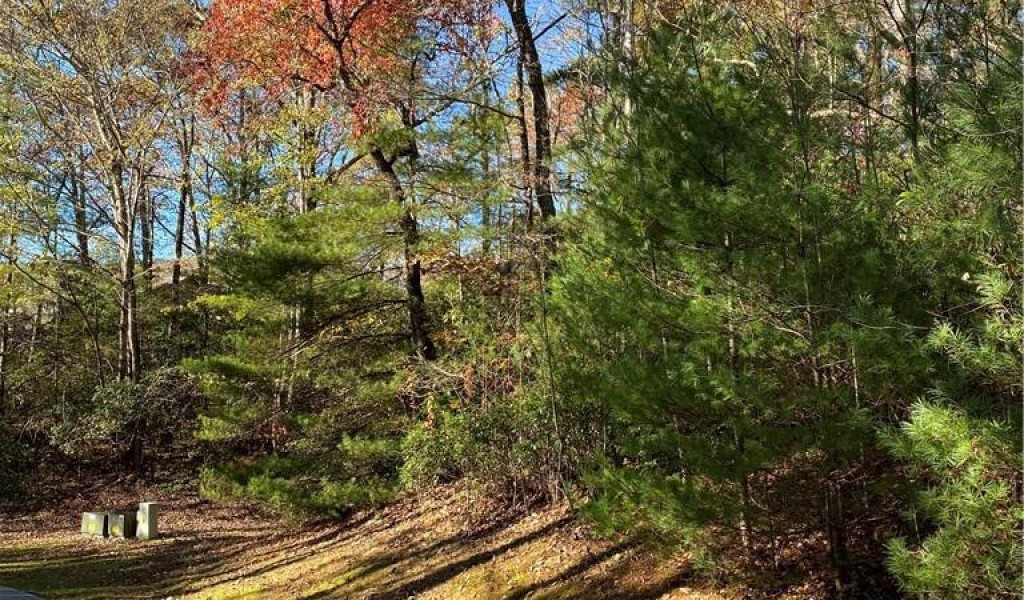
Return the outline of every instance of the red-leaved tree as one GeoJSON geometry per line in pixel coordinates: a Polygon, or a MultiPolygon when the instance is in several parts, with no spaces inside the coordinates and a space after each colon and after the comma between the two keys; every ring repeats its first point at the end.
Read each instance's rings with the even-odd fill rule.
{"type": "Polygon", "coordinates": [[[404,261],[411,339],[415,354],[431,361],[437,353],[429,332],[426,307],[421,282],[421,264],[416,251],[419,235],[413,200],[395,165],[400,159],[418,157],[414,130],[439,112],[438,106],[423,106],[424,90],[431,85],[429,64],[468,53],[474,37],[487,31],[492,21],[489,4],[481,0],[215,0],[194,48],[190,63],[196,82],[203,89],[206,105],[214,109],[230,100],[234,90],[257,87],[271,97],[301,87],[318,91],[344,106],[350,130],[363,139],[360,146],[381,177],[393,201],[405,207],[400,224],[404,235],[404,261]],[[374,126],[385,118],[391,123],[399,122],[406,133],[400,148],[373,143],[374,126]]]}

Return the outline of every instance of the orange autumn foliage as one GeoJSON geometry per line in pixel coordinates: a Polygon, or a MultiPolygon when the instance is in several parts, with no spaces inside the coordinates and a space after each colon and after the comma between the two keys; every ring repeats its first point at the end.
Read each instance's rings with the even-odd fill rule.
{"type": "Polygon", "coordinates": [[[340,95],[357,122],[366,118],[377,107],[392,100],[409,81],[411,45],[421,34],[434,40],[433,53],[457,53],[471,43],[473,29],[487,25],[491,17],[489,5],[481,0],[215,0],[190,54],[188,67],[208,106],[215,107],[226,102],[233,91],[245,87],[261,88],[273,95],[301,84],[340,95]]]}

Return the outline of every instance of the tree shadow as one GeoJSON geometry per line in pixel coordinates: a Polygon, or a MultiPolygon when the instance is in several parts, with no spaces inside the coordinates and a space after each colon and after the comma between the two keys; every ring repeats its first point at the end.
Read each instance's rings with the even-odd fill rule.
{"type": "Polygon", "coordinates": [[[72,598],[86,600],[105,598],[147,598],[194,592],[208,586],[236,578],[238,562],[244,556],[246,563],[260,565],[256,572],[280,568],[306,559],[325,543],[339,537],[339,531],[323,530],[312,534],[308,531],[285,531],[268,536],[258,527],[253,530],[176,532],[167,534],[155,542],[104,540],[69,539],[75,544],[10,549],[0,548],[0,584],[19,588],[51,598],[72,598]]]}
{"type": "Polygon", "coordinates": [[[541,590],[554,586],[583,574],[622,552],[637,547],[635,542],[625,542],[614,545],[599,553],[587,556],[569,568],[549,578],[518,589],[503,598],[506,600],[524,600],[532,594],[541,590]]]}
{"type": "MultiPolygon", "coordinates": [[[[467,571],[492,560],[516,548],[549,535],[562,527],[570,521],[571,517],[566,516],[504,543],[496,547],[474,553],[410,580],[401,580],[382,585],[387,589],[367,593],[365,597],[374,600],[405,600],[435,588],[467,571]]],[[[359,579],[365,579],[375,572],[422,558],[448,548],[454,553],[510,527],[516,521],[510,517],[496,522],[481,530],[475,531],[470,535],[460,534],[411,551],[380,555],[358,565],[353,570],[359,573],[359,579]]],[[[349,581],[305,597],[304,600],[320,600],[336,598],[349,581]]]]}
{"type": "Polygon", "coordinates": [[[178,594],[195,593],[209,587],[255,577],[302,562],[317,554],[325,544],[333,545],[338,543],[342,532],[326,530],[317,533],[311,537],[294,532],[277,534],[269,538],[252,539],[247,537],[245,542],[217,544],[206,552],[202,552],[202,547],[193,547],[190,551],[178,553],[165,562],[171,573],[184,575],[171,580],[169,589],[178,594]],[[246,558],[245,565],[240,567],[236,563],[242,557],[246,558]],[[296,538],[282,545],[280,539],[296,538]]]}
{"type": "MultiPolygon", "coordinates": [[[[304,539],[292,544],[293,548],[287,551],[288,558],[267,563],[255,569],[243,568],[234,572],[233,576],[213,581],[208,579],[202,582],[205,587],[256,578],[260,576],[319,555],[341,555],[341,560],[335,563],[339,568],[332,575],[319,571],[320,578],[345,580],[327,590],[302,597],[309,598],[328,597],[342,587],[357,582],[364,582],[380,571],[439,553],[447,549],[455,549],[470,546],[488,537],[499,534],[517,521],[511,513],[491,521],[487,526],[456,533],[424,545],[405,539],[408,533],[394,523],[361,531],[339,532],[336,525],[332,530],[333,539],[323,544],[304,539]],[[397,529],[391,536],[373,540],[375,544],[388,548],[412,546],[408,551],[372,554],[366,560],[348,561],[348,544],[359,538],[373,538],[389,528],[397,529]]],[[[274,553],[279,555],[281,547],[275,546],[274,553]]],[[[203,588],[189,588],[190,593],[203,588]]]]}
{"type": "MultiPolygon", "coordinates": [[[[684,567],[661,581],[628,589],[621,588],[610,592],[604,596],[604,600],[655,600],[693,581],[693,571],[688,567],[684,567]]],[[[587,592],[577,597],[581,600],[592,598],[587,592]]]]}
{"type": "Polygon", "coordinates": [[[659,574],[652,582],[632,583],[629,560],[621,561],[612,568],[598,575],[593,573],[593,569],[620,553],[638,548],[636,544],[627,543],[610,549],[587,559],[544,581],[518,590],[507,596],[502,600],[593,600],[597,598],[604,600],[655,600],[694,582],[694,573],[689,565],[684,565],[659,574]]]}
{"type": "MultiPolygon", "coordinates": [[[[88,600],[103,598],[146,598],[190,594],[221,585],[245,581],[258,582],[264,576],[321,555],[342,554],[342,562],[349,563],[349,553],[370,542],[386,549],[411,547],[411,552],[384,554],[354,565],[367,575],[401,561],[415,560],[450,548],[470,545],[498,533],[516,521],[509,513],[481,528],[473,528],[422,546],[419,537],[404,539],[417,529],[401,526],[425,515],[426,507],[398,512],[391,510],[357,513],[342,522],[323,521],[316,525],[287,529],[256,520],[232,527],[230,521],[200,521],[166,532],[157,542],[82,539],[49,520],[49,527],[38,527],[39,517],[31,524],[4,527],[0,534],[13,534],[26,541],[23,530],[35,529],[41,536],[14,549],[0,548],[0,585],[9,585],[49,597],[88,600]]],[[[186,513],[203,508],[192,504],[175,505],[177,512],[186,513]]]]}
{"type": "Polygon", "coordinates": [[[450,564],[412,581],[401,585],[396,589],[379,593],[372,596],[373,600],[404,600],[422,593],[440,585],[466,571],[489,561],[518,547],[539,539],[559,529],[571,521],[571,517],[565,516],[552,523],[502,544],[498,547],[479,552],[450,564]]]}
{"type": "Polygon", "coordinates": [[[535,556],[548,551],[548,544],[531,545],[550,537],[552,547],[559,544],[572,515],[557,512],[540,520],[522,521],[512,513],[491,520],[485,526],[462,528],[441,538],[432,536],[449,516],[443,512],[416,520],[404,520],[401,511],[339,523],[285,530],[257,521],[230,527],[231,523],[205,522],[191,530],[172,531],[157,542],[87,540],[55,533],[20,548],[0,548],[0,583],[33,592],[52,599],[97,600],[108,598],[136,600],[210,592],[238,593],[241,588],[268,598],[363,598],[377,600],[402,600],[429,592],[467,573],[467,583],[486,578],[480,596],[516,600],[553,598],[588,600],[644,600],[656,598],[690,581],[689,568],[670,573],[661,567],[653,578],[637,584],[634,542],[599,547],[599,552],[581,555],[557,574],[547,567],[536,578],[528,573],[535,556]],[[532,577],[521,587],[501,578],[510,573],[532,577]],[[623,587],[624,577],[632,587],[623,587]]]}
{"type": "MultiPolygon", "coordinates": [[[[50,598],[73,598],[81,600],[96,600],[112,598],[136,599],[155,597],[163,580],[174,573],[164,568],[159,568],[159,577],[149,556],[143,552],[107,554],[101,548],[94,552],[77,552],[70,556],[51,556],[44,553],[32,552],[28,556],[21,550],[4,550],[0,551],[0,585],[15,587],[50,598]]],[[[173,553],[181,552],[181,548],[173,547],[167,550],[173,553]]]]}

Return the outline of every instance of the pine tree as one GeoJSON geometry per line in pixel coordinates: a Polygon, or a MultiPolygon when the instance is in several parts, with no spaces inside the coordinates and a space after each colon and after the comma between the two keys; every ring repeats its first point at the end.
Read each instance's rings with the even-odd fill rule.
{"type": "Polygon", "coordinates": [[[1009,598],[1018,594],[1024,581],[1021,527],[1024,511],[1020,465],[1024,355],[1024,315],[1021,290],[1024,212],[1020,200],[1022,136],[1020,125],[1021,74],[1017,63],[998,61],[989,71],[989,77],[980,83],[960,82],[944,104],[957,134],[935,163],[922,168],[918,184],[904,196],[915,237],[916,261],[934,276],[936,291],[941,293],[941,319],[928,336],[928,345],[947,369],[926,398],[917,402],[900,429],[884,436],[895,455],[908,463],[923,488],[916,505],[929,533],[915,540],[897,539],[889,543],[889,565],[907,592],[925,598],[1009,598]]]}

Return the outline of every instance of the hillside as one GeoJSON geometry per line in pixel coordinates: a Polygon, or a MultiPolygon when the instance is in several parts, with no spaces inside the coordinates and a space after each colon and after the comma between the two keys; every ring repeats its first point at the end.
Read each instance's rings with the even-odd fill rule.
{"type": "Polygon", "coordinates": [[[149,490],[132,490],[137,493],[156,494],[166,505],[162,539],[153,542],[89,539],[77,534],[78,511],[94,506],[121,506],[133,492],[109,491],[83,496],[59,509],[11,516],[0,523],[0,586],[18,587],[53,599],[231,599],[250,598],[483,599],[570,598],[638,600],[659,598],[707,600],[730,597],[718,592],[699,589],[684,559],[657,560],[627,545],[591,539],[583,528],[572,521],[566,507],[549,508],[524,517],[490,510],[464,491],[446,488],[427,496],[409,497],[385,509],[361,512],[345,521],[293,527],[255,514],[243,506],[210,505],[190,495],[175,498],[149,490]]]}

